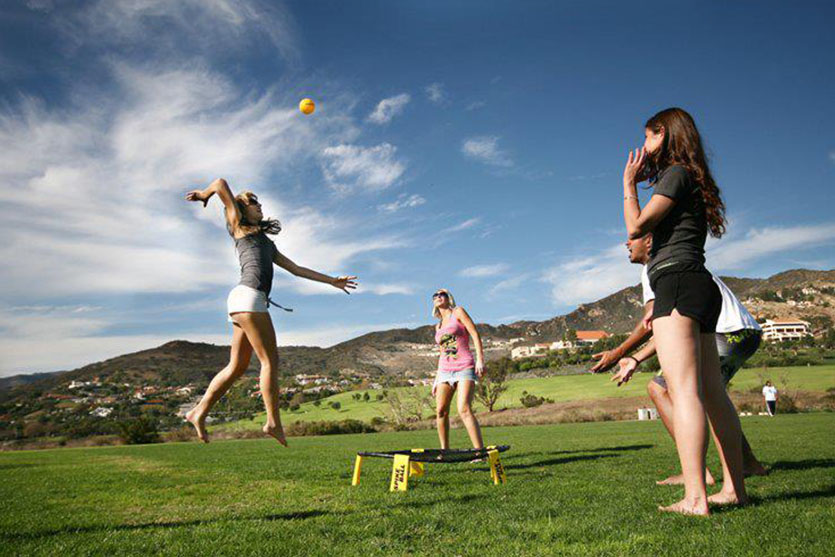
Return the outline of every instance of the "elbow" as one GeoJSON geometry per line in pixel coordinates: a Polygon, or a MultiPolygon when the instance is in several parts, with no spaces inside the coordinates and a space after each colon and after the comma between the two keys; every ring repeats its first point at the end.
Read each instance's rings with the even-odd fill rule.
{"type": "Polygon", "coordinates": [[[640,238],[645,235],[646,232],[639,226],[637,224],[633,225],[627,224],[627,230],[628,238],[631,240],[635,240],[640,238]]]}

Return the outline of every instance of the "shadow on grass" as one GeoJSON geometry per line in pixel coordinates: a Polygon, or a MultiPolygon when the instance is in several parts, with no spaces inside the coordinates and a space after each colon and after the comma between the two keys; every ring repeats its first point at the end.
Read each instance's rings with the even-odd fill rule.
{"type": "Polygon", "coordinates": [[[27,532],[4,534],[0,534],[0,539],[8,542],[15,541],[33,541],[50,537],[68,534],[80,534],[105,532],[136,531],[158,529],[170,529],[204,525],[225,522],[248,521],[269,521],[302,520],[330,514],[330,511],[312,510],[292,513],[271,514],[258,516],[240,517],[223,517],[182,521],[154,522],[135,524],[76,526],[68,526],[58,529],[35,532],[27,532]]]}
{"type": "Polygon", "coordinates": [[[508,460],[529,456],[536,455],[546,456],[551,455],[578,454],[586,453],[605,452],[621,452],[650,449],[655,447],[655,445],[649,444],[638,444],[636,445],[629,445],[606,447],[600,447],[588,449],[582,449],[564,450],[544,452],[531,452],[508,455],[508,460]]]}
{"type": "Polygon", "coordinates": [[[771,464],[768,470],[806,470],[820,468],[835,468],[835,459],[806,459],[808,460],[788,461],[777,461],[771,464]]]}
{"type": "MultiPolygon", "coordinates": [[[[750,496],[750,503],[745,507],[755,507],[774,502],[788,500],[802,500],[835,497],[835,483],[825,488],[812,491],[790,492],[786,492],[765,496],[758,496],[754,495],[750,496]]],[[[720,513],[734,510],[739,508],[732,506],[721,506],[719,507],[711,507],[711,513],[720,513]]]]}
{"type": "Polygon", "coordinates": [[[616,458],[622,456],[616,453],[629,451],[649,449],[655,446],[647,443],[642,445],[633,445],[609,447],[601,447],[592,449],[576,450],[555,451],[547,453],[527,453],[519,455],[515,455],[515,459],[508,459],[509,463],[505,464],[505,470],[519,470],[564,464],[580,461],[587,461],[608,458],[616,458]],[[548,459],[531,463],[517,464],[512,462],[518,458],[532,454],[537,454],[545,456],[550,455],[574,455],[548,459]],[[584,453],[598,453],[596,454],[582,454],[584,453]]]}
{"type": "MultiPolygon", "coordinates": [[[[559,458],[555,458],[531,463],[521,464],[508,464],[503,467],[507,470],[518,470],[565,464],[572,462],[595,460],[609,458],[616,458],[621,455],[616,454],[596,454],[592,455],[584,455],[570,456],[559,458]]],[[[489,471],[489,468],[484,470],[489,471]]]]}

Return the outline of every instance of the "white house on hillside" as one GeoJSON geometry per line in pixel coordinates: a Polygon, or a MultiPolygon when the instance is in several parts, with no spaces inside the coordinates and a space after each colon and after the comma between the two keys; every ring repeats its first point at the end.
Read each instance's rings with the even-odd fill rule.
{"type": "Polygon", "coordinates": [[[775,341],[794,340],[801,339],[811,334],[810,323],[800,320],[767,320],[762,325],[763,335],[763,339],[767,341],[775,341]]]}

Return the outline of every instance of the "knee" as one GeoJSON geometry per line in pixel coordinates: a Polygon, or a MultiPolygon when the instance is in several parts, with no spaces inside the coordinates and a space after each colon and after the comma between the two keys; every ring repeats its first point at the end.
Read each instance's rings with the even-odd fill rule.
{"type": "Polygon", "coordinates": [[[655,403],[657,402],[659,398],[663,395],[665,390],[659,384],[652,380],[647,383],[647,392],[651,400],[655,403]]]}
{"type": "Polygon", "coordinates": [[[232,360],[229,364],[229,368],[233,376],[237,378],[244,374],[248,366],[247,362],[245,362],[238,360],[232,360]]]}
{"type": "Polygon", "coordinates": [[[449,407],[447,406],[438,406],[436,410],[436,418],[440,420],[445,419],[448,417],[449,413],[449,407]]]}
{"type": "Polygon", "coordinates": [[[468,404],[458,406],[458,414],[462,419],[469,418],[473,416],[472,407],[468,404]]]}
{"type": "Polygon", "coordinates": [[[260,366],[262,371],[274,371],[278,369],[278,357],[263,356],[265,357],[259,357],[260,366]]]}

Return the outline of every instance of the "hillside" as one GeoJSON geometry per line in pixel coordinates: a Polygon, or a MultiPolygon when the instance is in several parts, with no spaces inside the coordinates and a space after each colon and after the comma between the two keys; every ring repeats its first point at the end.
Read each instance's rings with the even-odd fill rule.
{"type": "MultiPolygon", "coordinates": [[[[227,363],[229,347],[183,341],[172,341],[156,348],[125,355],[64,372],[7,378],[0,382],[3,400],[25,391],[45,391],[70,381],[100,381],[108,383],[152,384],[174,386],[205,382],[227,363]]],[[[366,374],[370,377],[396,374],[408,377],[421,377],[436,366],[432,343],[432,327],[428,325],[414,329],[397,329],[369,333],[328,348],[296,346],[281,348],[281,367],[284,375],[309,374],[344,376],[366,374]]],[[[765,279],[723,277],[725,281],[756,317],[763,318],[802,318],[812,322],[814,328],[830,328],[835,320],[835,271],[789,270],[765,279]]],[[[506,325],[479,324],[489,359],[509,354],[508,339],[523,338],[525,342],[542,342],[560,339],[567,329],[603,329],[615,334],[628,331],[640,316],[642,308],[640,286],[632,286],[594,302],[581,305],[571,313],[543,321],[521,321],[506,325]]],[[[257,361],[253,360],[251,372],[257,370],[257,361]]]]}

